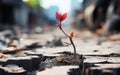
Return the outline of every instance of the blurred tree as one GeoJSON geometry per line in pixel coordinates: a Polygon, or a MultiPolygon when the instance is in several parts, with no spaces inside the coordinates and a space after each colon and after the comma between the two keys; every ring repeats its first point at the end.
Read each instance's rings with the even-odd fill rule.
{"type": "Polygon", "coordinates": [[[27,3],[27,4],[33,7],[39,8],[42,9],[41,2],[42,4],[42,0],[29,0],[25,2],[27,3]]]}

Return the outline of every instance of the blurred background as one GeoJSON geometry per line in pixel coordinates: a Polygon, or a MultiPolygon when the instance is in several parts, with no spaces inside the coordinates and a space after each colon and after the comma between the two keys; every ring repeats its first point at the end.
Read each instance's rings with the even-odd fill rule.
{"type": "MultiPolygon", "coordinates": [[[[65,13],[67,12],[67,17],[62,23],[63,29],[69,36],[72,31],[74,32],[74,37],[73,37],[77,50],[77,57],[80,56],[80,58],[86,59],[87,58],[89,62],[85,61],[85,70],[83,64],[81,64],[82,61],[79,62],[82,67],[78,66],[83,70],[88,73],[86,73],[87,75],[90,71],[92,74],[92,69],[93,67],[93,72],[95,71],[94,66],[90,64],[100,64],[104,63],[104,65],[110,65],[106,63],[111,63],[114,65],[119,66],[120,46],[120,0],[0,0],[0,58],[6,58],[0,60],[0,75],[6,72],[8,72],[4,74],[16,75],[13,73],[19,74],[23,74],[21,70],[23,69],[21,69],[22,64],[28,68],[28,69],[40,67],[39,71],[42,71],[43,69],[50,68],[53,66],[56,66],[57,62],[55,57],[64,54],[69,58],[64,58],[64,56],[57,59],[58,61],[63,62],[59,64],[62,64],[67,62],[69,64],[68,60],[71,60],[68,56],[72,54],[72,49],[70,41],[71,41],[71,38],[69,39],[60,31],[56,24],[57,24],[56,15],[55,17],[56,12],[65,13]],[[4,66],[11,63],[11,62],[15,62],[13,64],[18,63],[21,65],[16,71],[16,65],[10,66],[10,69],[6,70],[7,66],[5,68],[4,66]],[[41,62],[32,63],[36,60],[41,62]],[[23,59],[23,57],[27,57],[25,56],[30,56],[32,57],[28,57],[23,59]],[[23,61],[19,63],[20,59],[21,60],[23,61]],[[31,66],[26,66],[26,64],[30,65],[31,66]],[[117,57],[119,59],[117,59],[113,57],[117,57]],[[24,65],[24,59],[26,59],[24,65]],[[26,51],[27,52],[22,52],[22,51],[26,51]],[[95,57],[96,58],[91,58],[91,57],[95,57]],[[95,59],[95,62],[92,60],[95,59]],[[30,55],[34,55],[33,57],[30,55]],[[38,57],[40,58],[36,58],[36,56],[38,57]],[[88,68],[86,68],[87,65],[88,68]],[[9,55],[4,55],[7,54],[9,55]],[[19,57],[21,58],[16,58],[19,57]],[[6,64],[1,64],[4,63],[6,64]]],[[[118,73],[120,69],[116,69],[118,68],[112,69],[113,67],[110,69],[105,69],[101,71],[99,70],[100,73],[104,74],[103,72],[113,75],[114,73],[117,75],[117,71],[118,73]]],[[[72,75],[72,71],[76,73],[79,73],[77,68],[73,69],[70,69],[69,74],[72,75]]],[[[29,74],[27,75],[34,75],[30,73],[33,72],[31,69],[30,72],[26,70],[29,74]]],[[[79,74],[83,74],[84,72],[83,71],[79,74]]],[[[103,68],[98,65],[100,69],[103,68]]],[[[73,63],[75,61],[69,63],[73,63]]],[[[35,72],[37,72],[36,69],[35,72]]],[[[77,64],[79,63],[78,61],[77,64]]]]}
{"type": "Polygon", "coordinates": [[[108,35],[112,33],[118,33],[120,30],[120,0],[63,0],[65,1],[61,0],[0,0],[0,31],[6,30],[6,29],[10,30],[15,34],[19,32],[23,33],[40,32],[42,31],[51,29],[55,27],[57,22],[55,16],[56,11],[63,13],[67,12],[68,13],[68,17],[67,18],[63,23],[65,25],[62,25],[68,27],[70,26],[78,30],[88,30],[94,33],[96,33],[100,35],[108,35]]]}

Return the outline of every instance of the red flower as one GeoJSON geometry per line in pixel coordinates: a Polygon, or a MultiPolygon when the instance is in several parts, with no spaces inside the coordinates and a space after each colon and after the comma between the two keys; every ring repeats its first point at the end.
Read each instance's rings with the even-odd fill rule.
{"type": "Polygon", "coordinates": [[[62,21],[66,19],[67,15],[67,13],[61,14],[57,12],[56,13],[56,19],[61,22],[62,21]]]}
{"type": "Polygon", "coordinates": [[[70,37],[72,38],[74,34],[75,33],[71,32],[70,37]]]}

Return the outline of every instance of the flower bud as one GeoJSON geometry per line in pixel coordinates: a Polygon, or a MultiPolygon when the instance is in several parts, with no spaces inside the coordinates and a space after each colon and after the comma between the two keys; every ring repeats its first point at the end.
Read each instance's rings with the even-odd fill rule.
{"type": "Polygon", "coordinates": [[[67,13],[61,14],[57,12],[56,13],[56,19],[61,22],[66,19],[67,15],[67,13]]]}
{"type": "Polygon", "coordinates": [[[72,38],[74,34],[75,33],[71,32],[70,37],[72,38]]]}
{"type": "Polygon", "coordinates": [[[58,21],[57,25],[61,30],[61,23],[59,22],[58,21]]]}

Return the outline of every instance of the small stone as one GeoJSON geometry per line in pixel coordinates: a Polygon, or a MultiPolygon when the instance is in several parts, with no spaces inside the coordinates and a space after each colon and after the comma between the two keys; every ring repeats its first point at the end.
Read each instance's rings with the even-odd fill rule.
{"type": "Polygon", "coordinates": [[[54,66],[57,66],[57,61],[54,57],[54,59],[47,59],[43,62],[41,62],[40,67],[39,71],[40,70],[43,70],[47,68],[50,68],[54,66]]]}

